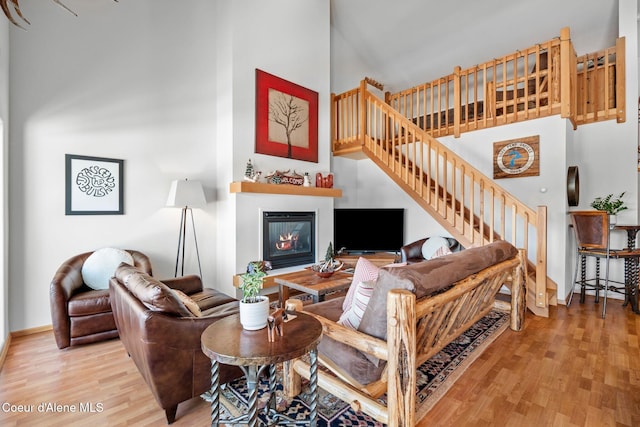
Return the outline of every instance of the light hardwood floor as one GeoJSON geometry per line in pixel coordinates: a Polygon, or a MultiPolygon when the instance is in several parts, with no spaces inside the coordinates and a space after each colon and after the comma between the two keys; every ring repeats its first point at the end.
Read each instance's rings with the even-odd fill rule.
{"type": "MultiPolygon", "coordinates": [[[[552,309],[550,319],[536,318],[529,313],[524,331],[517,333],[507,330],[486,350],[421,422],[418,426],[640,426],[640,356],[638,336],[640,317],[633,314],[618,301],[609,301],[606,320],[600,318],[600,307],[589,300],[583,305],[575,303],[568,311],[563,305],[552,309]]],[[[0,379],[0,426],[166,426],[164,415],[119,341],[115,340],[59,351],[50,331],[12,339],[0,379]],[[50,405],[46,409],[55,410],[51,405],[68,405],[62,411],[38,413],[40,403],[50,405]],[[6,404],[32,406],[34,413],[22,412],[17,406],[4,411],[6,404]],[[77,412],[68,412],[74,406],[77,412]]],[[[179,405],[175,426],[209,426],[209,406],[198,398],[179,405]]]]}

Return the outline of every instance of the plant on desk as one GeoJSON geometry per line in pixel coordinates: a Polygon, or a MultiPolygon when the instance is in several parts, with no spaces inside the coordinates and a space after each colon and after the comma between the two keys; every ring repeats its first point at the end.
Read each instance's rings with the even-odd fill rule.
{"type": "Polygon", "coordinates": [[[271,269],[271,264],[267,261],[252,261],[247,266],[247,272],[241,275],[242,282],[240,288],[242,294],[242,298],[240,302],[240,321],[244,329],[251,330],[256,330],[261,329],[267,326],[267,320],[269,313],[269,298],[266,296],[261,296],[260,291],[263,285],[263,278],[267,275],[267,271],[271,269]]]}
{"type": "Polygon", "coordinates": [[[615,225],[617,221],[616,214],[628,208],[622,198],[626,192],[623,192],[615,198],[613,194],[610,194],[604,197],[597,197],[592,201],[590,206],[595,209],[601,211],[605,211],[609,214],[610,224],[615,225]]]}

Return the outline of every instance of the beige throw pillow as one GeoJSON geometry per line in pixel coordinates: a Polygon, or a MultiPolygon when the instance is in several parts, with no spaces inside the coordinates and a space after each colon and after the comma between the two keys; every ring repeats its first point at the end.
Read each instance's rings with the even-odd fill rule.
{"type": "Polygon", "coordinates": [[[173,291],[182,302],[193,315],[197,317],[202,317],[202,313],[199,307],[195,301],[183,292],[177,289],[173,289],[173,291]]]}

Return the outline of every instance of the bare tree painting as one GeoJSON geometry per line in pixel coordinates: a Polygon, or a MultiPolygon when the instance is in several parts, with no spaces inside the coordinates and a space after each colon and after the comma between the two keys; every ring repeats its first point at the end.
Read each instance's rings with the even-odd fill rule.
{"type": "Polygon", "coordinates": [[[310,147],[308,138],[309,132],[308,124],[309,114],[309,102],[300,98],[282,92],[274,89],[269,89],[269,93],[268,97],[269,115],[268,135],[270,141],[278,142],[287,144],[287,158],[292,158],[292,146],[306,148],[310,147]]]}
{"type": "Polygon", "coordinates": [[[314,91],[258,69],[256,69],[256,153],[264,154],[305,161],[318,162],[318,93],[314,91]]]}

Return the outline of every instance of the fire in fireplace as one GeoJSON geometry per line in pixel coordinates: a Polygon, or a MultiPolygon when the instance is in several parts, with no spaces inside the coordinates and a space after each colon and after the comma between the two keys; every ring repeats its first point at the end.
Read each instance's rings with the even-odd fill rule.
{"type": "Polygon", "coordinates": [[[273,268],[279,268],[307,264],[315,262],[315,212],[263,212],[263,260],[271,262],[273,268]]]}

